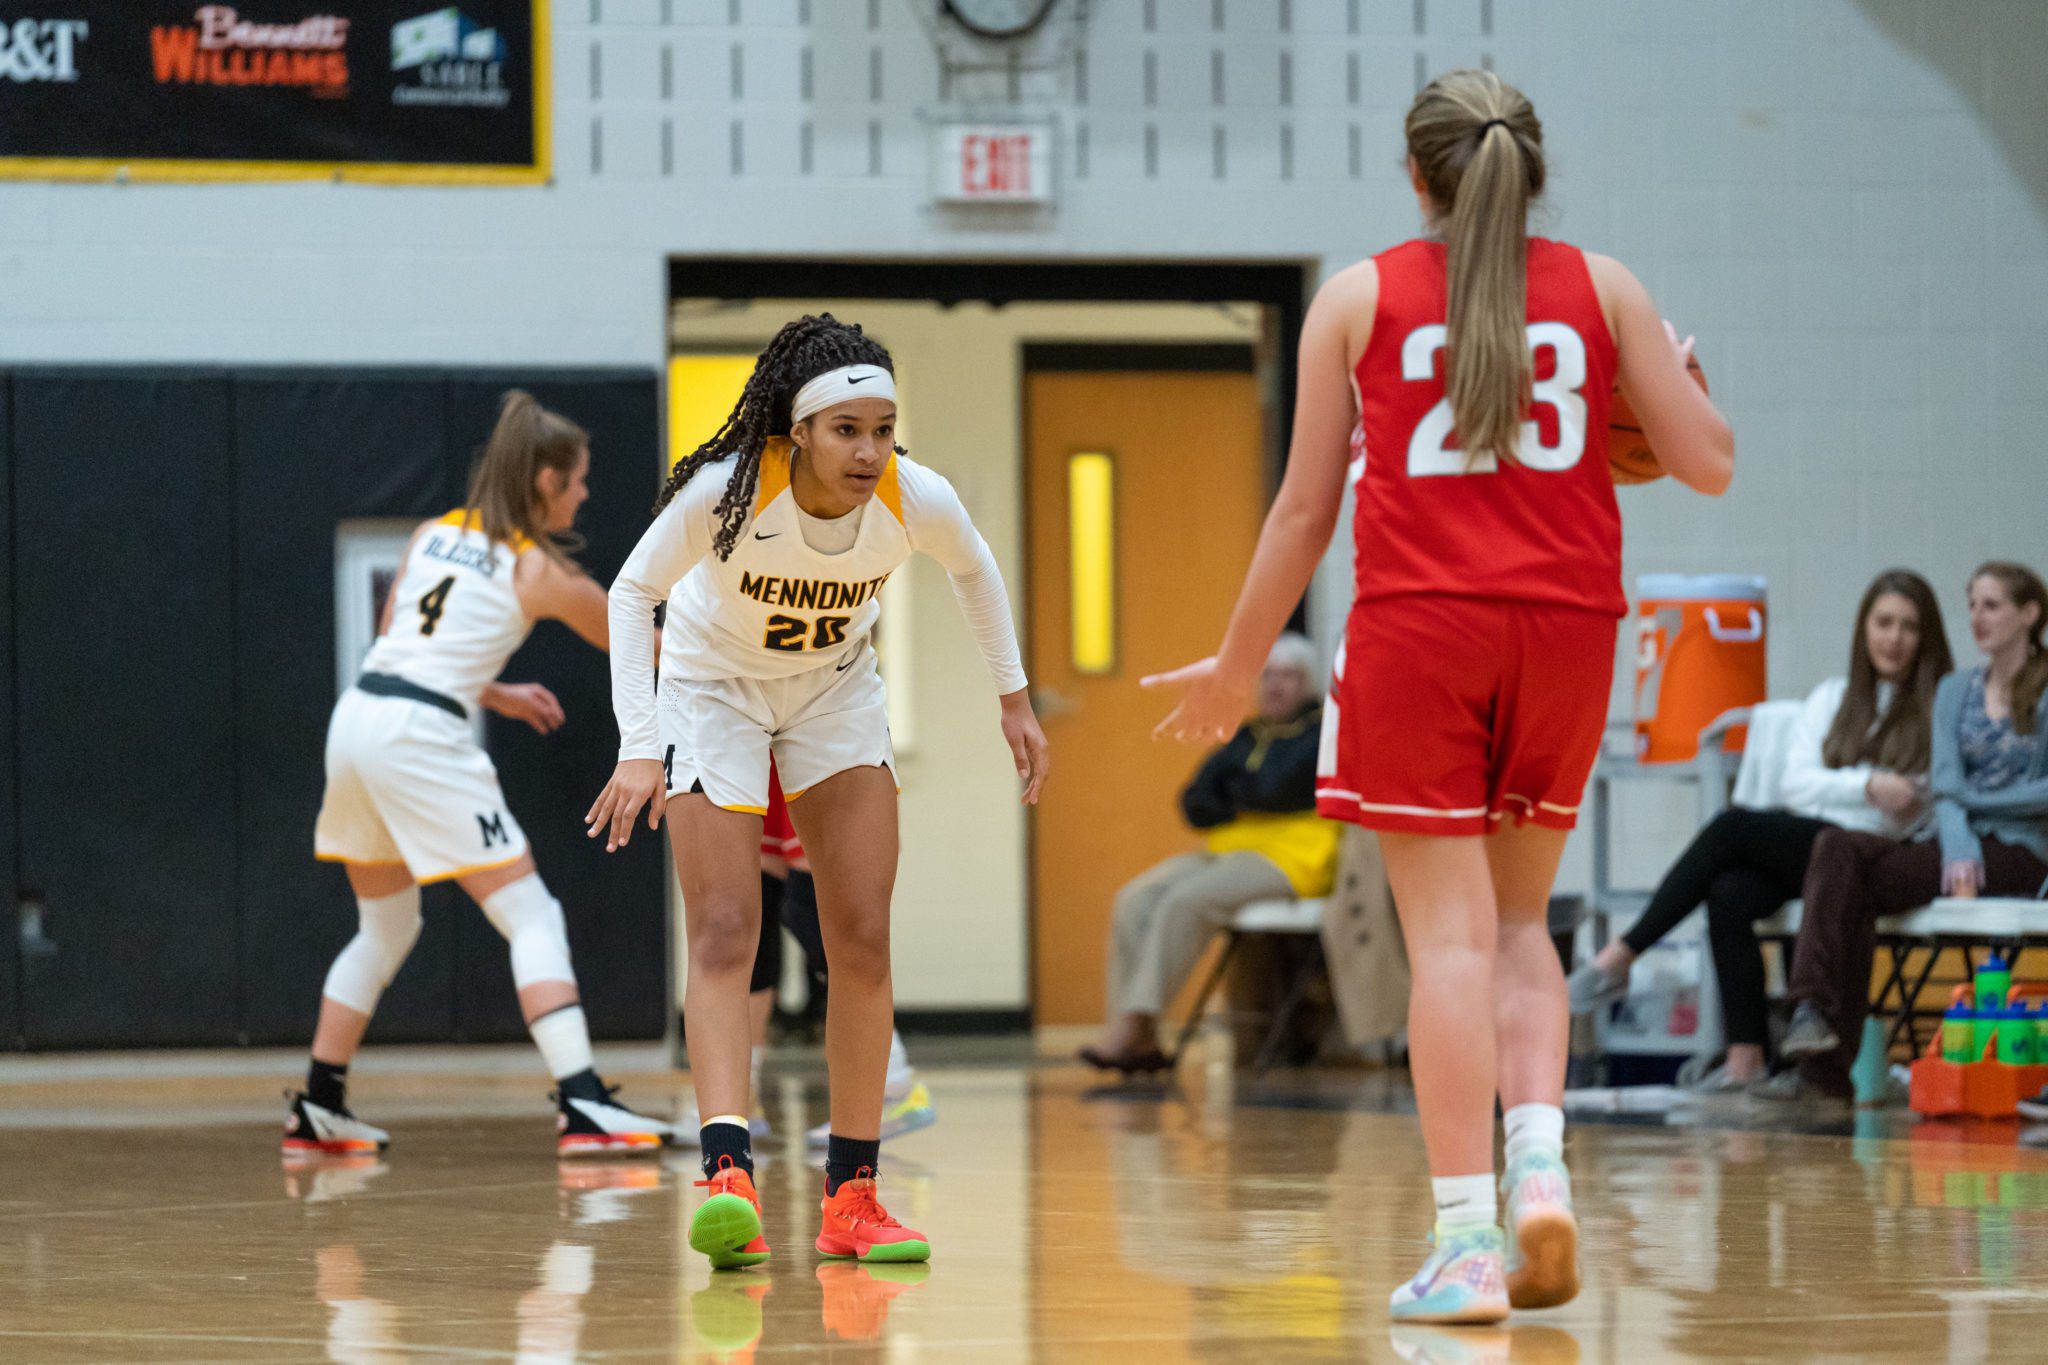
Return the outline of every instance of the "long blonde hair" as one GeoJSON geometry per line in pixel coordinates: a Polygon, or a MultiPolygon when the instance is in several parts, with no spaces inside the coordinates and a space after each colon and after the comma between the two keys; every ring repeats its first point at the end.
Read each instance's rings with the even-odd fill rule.
{"type": "Polygon", "coordinates": [[[492,542],[515,544],[523,537],[565,566],[570,564],[568,550],[576,546],[574,538],[552,534],[545,524],[543,500],[537,486],[537,474],[543,467],[570,476],[588,445],[588,434],[574,422],[545,408],[526,391],[513,389],[504,393],[497,422],[472,470],[465,509],[471,523],[478,523],[492,542]]]}
{"type": "Polygon", "coordinates": [[[2038,608],[2036,620],[2027,633],[2028,654],[2012,683],[2011,724],[2016,734],[2033,734],[2037,711],[2044,693],[2048,691],[2048,653],[2043,644],[2044,628],[2048,628],[2048,586],[2038,574],[2023,564],[1993,560],[1980,565],[1970,576],[1970,584],[1986,576],[1999,580],[2016,608],[2032,604],[2038,608]]]}
{"type": "Polygon", "coordinates": [[[1526,331],[1526,221],[1529,204],[1541,194],[1546,177],[1541,125],[1527,97],[1489,71],[1467,69],[1440,75],[1417,96],[1405,120],[1408,151],[1440,218],[1447,245],[1447,391],[1461,445],[1470,459],[1491,452],[1504,461],[1512,461],[1533,376],[1526,331]]]}

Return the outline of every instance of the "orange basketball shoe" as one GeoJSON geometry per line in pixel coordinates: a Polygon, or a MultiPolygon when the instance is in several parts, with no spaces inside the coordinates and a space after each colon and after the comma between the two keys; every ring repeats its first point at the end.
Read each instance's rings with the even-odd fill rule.
{"type": "Polygon", "coordinates": [[[760,1203],[749,1172],[733,1164],[730,1157],[720,1157],[720,1169],[708,1179],[693,1184],[711,1191],[692,1216],[688,1238],[692,1248],[707,1256],[715,1270],[756,1266],[769,1259],[770,1252],[763,1233],[760,1203]]]}
{"type": "Polygon", "coordinates": [[[902,1226],[878,1202],[876,1181],[871,1168],[861,1167],[864,1174],[842,1182],[837,1192],[827,1195],[822,1202],[823,1226],[815,1244],[817,1251],[828,1258],[853,1259],[863,1262],[920,1262],[929,1260],[932,1248],[922,1234],[902,1226]]]}

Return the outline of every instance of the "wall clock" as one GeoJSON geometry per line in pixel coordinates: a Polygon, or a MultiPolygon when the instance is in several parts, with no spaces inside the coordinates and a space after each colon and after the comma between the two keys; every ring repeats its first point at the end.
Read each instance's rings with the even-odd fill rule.
{"type": "Polygon", "coordinates": [[[995,39],[1011,39],[1024,36],[1043,24],[1058,0],[942,0],[943,11],[964,28],[981,37],[995,39]]]}

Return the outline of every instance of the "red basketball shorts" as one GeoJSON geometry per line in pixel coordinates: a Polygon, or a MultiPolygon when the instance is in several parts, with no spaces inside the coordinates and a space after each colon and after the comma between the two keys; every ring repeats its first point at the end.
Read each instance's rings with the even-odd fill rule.
{"type": "Polygon", "coordinates": [[[1518,602],[1419,596],[1366,601],[1354,605],[1323,724],[1318,779],[1318,813],[1381,831],[1457,836],[1484,834],[1508,817],[1560,830],[1571,830],[1604,731],[1615,653],[1617,621],[1605,612],[1518,602]]]}

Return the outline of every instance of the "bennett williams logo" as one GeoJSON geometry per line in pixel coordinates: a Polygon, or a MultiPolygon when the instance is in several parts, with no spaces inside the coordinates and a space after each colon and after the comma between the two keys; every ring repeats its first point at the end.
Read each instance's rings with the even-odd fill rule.
{"type": "Polygon", "coordinates": [[[79,78],[77,63],[78,46],[88,37],[88,22],[77,19],[38,19],[25,18],[9,21],[0,18],[0,79],[17,83],[76,82],[79,78]]]}
{"type": "Polygon", "coordinates": [[[157,84],[298,87],[322,98],[343,98],[348,93],[349,73],[346,48],[351,20],[327,14],[277,22],[245,20],[233,7],[207,4],[195,10],[193,24],[151,26],[150,35],[154,74],[157,84]]]}
{"type": "Polygon", "coordinates": [[[505,108],[512,97],[503,77],[508,46],[496,29],[481,27],[453,6],[396,23],[391,29],[391,68],[396,79],[391,102],[401,106],[453,106],[479,108],[505,108]]]}

